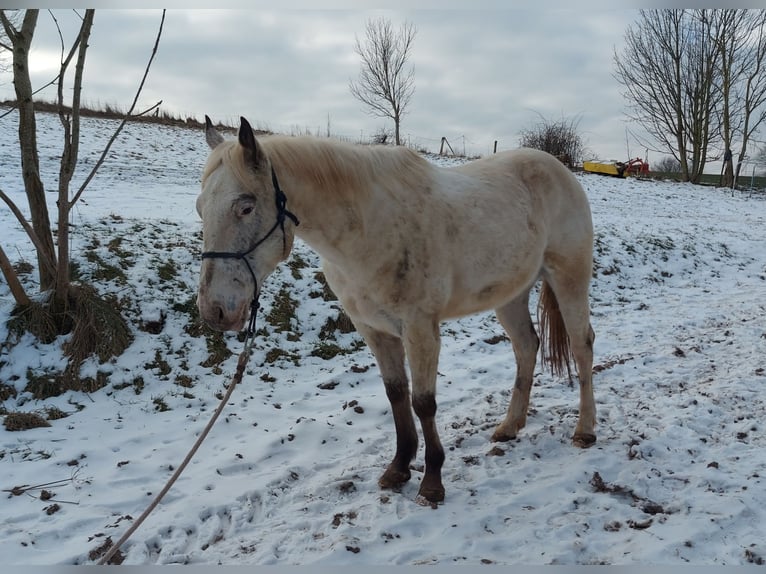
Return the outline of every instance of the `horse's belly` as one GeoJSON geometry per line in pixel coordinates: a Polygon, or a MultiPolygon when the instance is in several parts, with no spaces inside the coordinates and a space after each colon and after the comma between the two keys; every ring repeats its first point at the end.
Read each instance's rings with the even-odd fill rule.
{"type": "Polygon", "coordinates": [[[445,310],[442,319],[452,319],[482,312],[500,307],[519,296],[522,291],[521,286],[502,286],[490,285],[476,293],[458,296],[450,300],[448,307],[445,310]]]}
{"type": "Polygon", "coordinates": [[[524,266],[519,266],[514,274],[508,277],[488,278],[480,282],[476,281],[476,277],[471,277],[472,281],[458,279],[456,282],[442,318],[447,319],[460,317],[498,308],[515,299],[523,293],[527,292],[537,279],[539,275],[540,267],[539,263],[530,263],[524,266]]]}

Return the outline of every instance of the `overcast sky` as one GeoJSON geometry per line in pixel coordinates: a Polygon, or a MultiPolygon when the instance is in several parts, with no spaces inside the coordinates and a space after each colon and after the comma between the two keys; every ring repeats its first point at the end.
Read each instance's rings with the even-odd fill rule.
{"type": "MultiPolygon", "coordinates": [[[[407,20],[418,28],[410,59],[415,71],[415,92],[402,124],[402,134],[415,144],[437,151],[443,135],[457,151],[487,155],[497,139],[499,150],[518,147],[520,130],[534,126],[541,118],[577,120],[586,146],[594,157],[623,160],[647,154],[644,148],[627,130],[641,131],[625,120],[625,103],[614,75],[614,50],[621,51],[626,27],[637,17],[637,10],[620,6],[592,10],[572,4],[573,8],[364,10],[332,9],[287,9],[168,10],[158,53],[140,101],[144,108],[162,99],[162,109],[179,115],[235,123],[242,114],[255,126],[288,133],[307,130],[325,133],[329,122],[332,134],[350,137],[368,136],[391,126],[390,121],[370,116],[349,91],[349,81],[358,77],[360,61],[354,50],[355,37],[363,38],[368,18],[386,16],[395,26],[407,20]]],[[[145,67],[160,23],[161,10],[97,10],[87,58],[83,100],[92,105],[115,105],[127,110],[145,67]]],[[[40,86],[56,76],[62,46],[49,13],[42,10],[31,57],[34,86],[40,86]]],[[[78,25],[77,15],[70,10],[55,10],[68,46],[78,25]]],[[[0,99],[14,98],[10,75],[0,76],[0,99]]],[[[47,89],[44,97],[54,99],[55,90],[47,89]]],[[[650,151],[649,162],[660,156],[650,151]]]]}

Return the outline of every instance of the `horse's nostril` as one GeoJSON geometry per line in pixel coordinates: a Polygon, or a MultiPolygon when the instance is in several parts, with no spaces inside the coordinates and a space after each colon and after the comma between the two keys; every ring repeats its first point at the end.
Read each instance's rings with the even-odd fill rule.
{"type": "Polygon", "coordinates": [[[224,317],[224,311],[222,306],[216,304],[215,308],[217,316],[219,322],[223,321],[224,317]]]}

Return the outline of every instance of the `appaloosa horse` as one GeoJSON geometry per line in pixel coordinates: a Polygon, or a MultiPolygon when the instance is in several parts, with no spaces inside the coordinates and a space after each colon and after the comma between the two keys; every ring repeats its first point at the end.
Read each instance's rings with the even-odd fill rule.
{"type": "Polygon", "coordinates": [[[205,167],[196,208],[202,219],[204,248],[198,297],[200,316],[217,330],[242,330],[265,278],[289,255],[295,234],[320,254],[326,279],[377,360],[391,406],[397,438],[395,455],[378,482],[382,488],[395,488],[410,479],[410,466],[419,442],[412,410],[420,420],[425,444],[425,471],[418,493],[430,503],[444,499],[441,470],[445,456],[435,423],[437,366],[440,347],[440,321],[492,309],[510,337],[518,366],[509,411],[491,436],[494,441],[512,440],[525,423],[539,342],[529,311],[529,290],[542,278],[539,327],[545,353],[557,373],[574,357],[580,385],[579,417],[572,441],[583,448],[594,444],[596,416],[592,385],[593,333],[589,319],[589,286],[592,270],[593,234],[589,204],[580,183],[553,155],[527,148],[501,153],[456,167],[440,168],[405,147],[353,145],[321,138],[270,136],[256,138],[248,122],[242,117],[237,140],[225,140],[207,119],[206,137],[212,151],[205,167]],[[409,362],[412,393],[405,368],[405,354],[409,362]]]}

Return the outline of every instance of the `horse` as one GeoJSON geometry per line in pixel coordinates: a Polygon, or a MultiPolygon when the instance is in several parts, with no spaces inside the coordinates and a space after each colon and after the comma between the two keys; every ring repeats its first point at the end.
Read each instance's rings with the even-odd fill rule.
{"type": "Polygon", "coordinates": [[[406,147],[357,145],[324,138],[271,135],[257,137],[243,116],[236,139],[222,137],[206,115],[206,140],[211,149],[203,171],[196,209],[202,220],[203,248],[197,303],[200,316],[211,328],[221,331],[240,331],[255,312],[260,286],[281,261],[288,257],[296,235],[320,255],[326,280],[376,360],[391,408],[396,435],[395,455],[377,482],[382,489],[398,489],[411,478],[410,464],[418,449],[418,434],[413,413],[418,417],[425,445],[425,468],[416,499],[433,504],[444,502],[445,491],[440,474],[445,457],[435,419],[437,368],[440,350],[440,325],[443,321],[493,309],[511,342],[516,361],[516,377],[507,414],[495,429],[491,441],[510,441],[525,425],[538,349],[557,375],[570,370],[570,359],[574,357],[579,381],[579,414],[572,442],[583,449],[595,443],[596,414],[592,382],[594,332],[590,323],[589,288],[592,273],[593,229],[589,202],[576,177],[554,156],[531,148],[507,151],[452,167],[440,167],[406,147]],[[537,334],[530,315],[529,294],[541,280],[537,334]],[[410,365],[411,393],[404,360],[410,365]]]}

